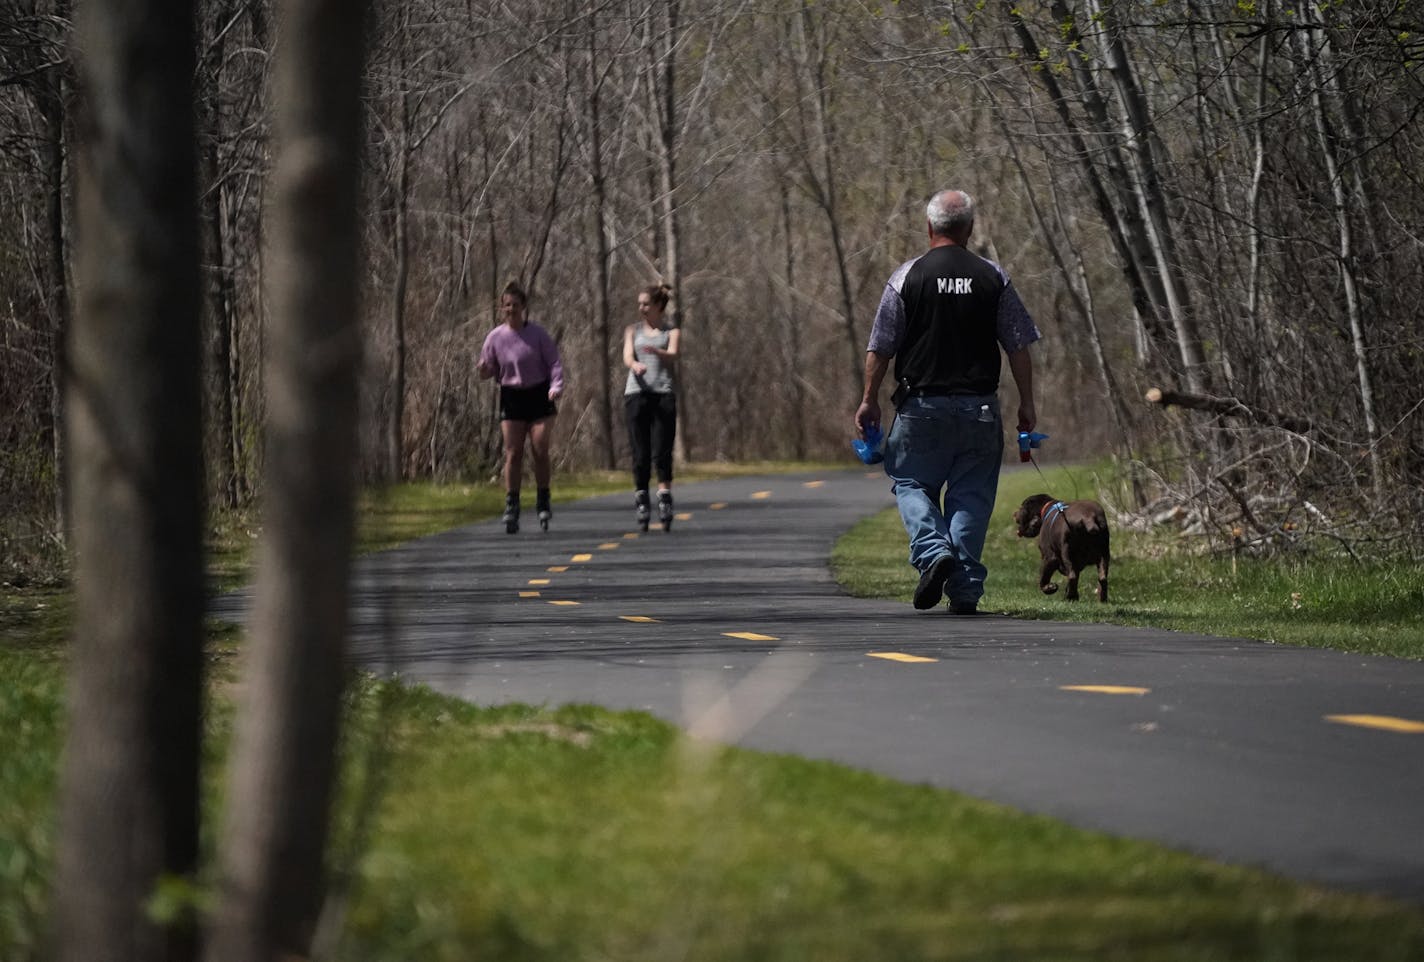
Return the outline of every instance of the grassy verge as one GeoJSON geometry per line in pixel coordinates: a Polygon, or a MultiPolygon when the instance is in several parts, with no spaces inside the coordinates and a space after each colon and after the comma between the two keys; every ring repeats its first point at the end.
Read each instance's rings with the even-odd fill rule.
{"type": "MultiPolygon", "coordinates": [[[[344,883],[342,940],[328,955],[345,960],[670,960],[976,960],[1171,960],[1396,960],[1424,960],[1424,914],[1381,900],[1329,892],[1139,843],[1109,838],[931,788],[907,785],[831,764],[698,744],[646,715],[587,707],[481,709],[413,688],[362,678],[351,692],[334,869],[344,883]]],[[[62,664],[52,644],[0,646],[0,960],[37,959],[52,858],[54,776],[62,730],[62,664]]],[[[364,510],[362,545],[368,549],[498,512],[498,490],[388,490],[364,510]]],[[[878,543],[893,516],[871,520],[838,548],[837,564],[861,591],[909,595],[902,536],[878,543]]],[[[1028,587],[1020,614],[1060,616],[1067,603],[1033,596],[1033,547],[1009,540],[992,559],[997,607],[1000,580],[1021,564],[1028,587]]],[[[210,760],[221,759],[232,712],[220,704],[211,721],[210,760]]],[[[1113,588],[1133,607],[1133,561],[1128,553],[1113,588]]],[[[591,480],[587,494],[626,488],[622,476],[591,480]]],[[[232,578],[248,572],[245,552],[233,547],[232,578]]],[[[217,810],[220,779],[213,776],[207,813],[217,810]]]]}
{"type": "MultiPolygon", "coordinates": [[[[548,711],[517,707],[480,709],[412,688],[365,679],[352,692],[335,869],[345,883],[341,941],[328,955],[348,961],[497,959],[507,962],[806,960],[849,962],[920,960],[1131,960],[1137,962],[1205,960],[1416,960],[1424,957],[1424,915],[1381,900],[1330,893],[1139,843],[1097,835],[927,787],[907,785],[826,763],[701,745],[645,715],[574,706],[548,711]],[[352,834],[366,805],[373,805],[370,834],[352,834]]],[[[59,733],[58,668],[30,663],[13,685],[19,654],[0,652],[0,748],[0,958],[37,959],[52,835],[48,812],[59,733]]],[[[212,725],[219,758],[230,713],[221,712],[212,725]]]]}
{"type": "MultiPolygon", "coordinates": [[[[1160,534],[1113,530],[1109,604],[1098,604],[1088,586],[1095,576],[1083,580],[1084,599],[1069,604],[1061,593],[1046,597],[1037,590],[1039,555],[1036,542],[1015,538],[1011,514],[1025,497],[1045,490],[1059,497],[1094,497],[1101,479],[1087,469],[1052,469],[1004,474],[983,558],[990,571],[983,608],[1017,617],[1129,624],[1411,658],[1424,658],[1424,566],[1381,562],[1359,565],[1346,558],[1273,559],[1231,558],[1186,550],[1179,540],[1160,534]]],[[[917,578],[907,563],[907,538],[894,508],[862,521],[837,544],[831,563],[843,585],[857,596],[910,598],[917,578]]]]}

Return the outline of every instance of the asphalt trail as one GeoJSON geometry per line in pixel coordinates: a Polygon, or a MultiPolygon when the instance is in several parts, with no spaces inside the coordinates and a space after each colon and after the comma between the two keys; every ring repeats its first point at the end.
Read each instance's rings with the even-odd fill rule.
{"type": "MultiPolygon", "coordinates": [[[[480,704],[581,702],[650,712],[703,736],[752,748],[838,761],[911,782],[932,784],[1114,834],[1148,839],[1225,861],[1254,865],[1294,878],[1424,902],[1424,663],[1147,629],[915,612],[908,604],[853,599],[839,591],[827,567],[831,545],[853,522],[892,503],[884,475],[855,472],[719,480],[679,486],[674,530],[637,532],[628,494],[560,506],[547,534],[530,518],[521,534],[508,536],[497,521],[468,526],[360,560],[353,587],[353,647],[360,663],[480,704]]],[[[218,600],[218,614],[240,619],[248,601],[242,592],[218,600]]],[[[1026,550],[1023,571],[991,571],[991,578],[1036,577],[1036,555],[1026,550]]]]}

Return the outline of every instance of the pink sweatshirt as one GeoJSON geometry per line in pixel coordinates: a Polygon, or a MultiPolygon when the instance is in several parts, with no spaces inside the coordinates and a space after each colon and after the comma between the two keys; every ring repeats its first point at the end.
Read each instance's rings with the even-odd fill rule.
{"type": "Polygon", "coordinates": [[[549,381],[551,391],[561,393],[563,389],[563,374],[559,351],[552,338],[541,325],[527,320],[523,327],[517,331],[502,323],[488,334],[481,349],[479,361],[496,367],[496,379],[502,386],[519,387],[530,387],[549,381]]]}

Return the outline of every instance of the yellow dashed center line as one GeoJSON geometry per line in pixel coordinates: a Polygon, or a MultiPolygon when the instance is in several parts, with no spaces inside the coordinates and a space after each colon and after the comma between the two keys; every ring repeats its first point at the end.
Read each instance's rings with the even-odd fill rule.
{"type": "Polygon", "coordinates": [[[529,579],[527,583],[530,585],[549,585],[552,579],[546,578],[535,578],[533,579],[529,579]]]}
{"type": "Polygon", "coordinates": [[[520,591],[518,595],[522,598],[536,598],[542,596],[540,591],[520,591]]]}
{"type": "Polygon", "coordinates": [[[583,553],[581,554],[577,554],[571,557],[571,562],[578,563],[586,562],[590,561],[592,557],[592,553],[583,553]]]}
{"type": "Polygon", "coordinates": [[[626,621],[636,623],[659,623],[658,619],[647,616],[635,615],[620,615],[619,618],[626,621]]]}
{"type": "Polygon", "coordinates": [[[724,636],[751,641],[776,641],[781,640],[777,637],[751,632],[722,632],[724,636]]]}
{"type": "Polygon", "coordinates": [[[1388,716],[1360,714],[1351,714],[1347,715],[1326,715],[1325,719],[1331,722],[1400,733],[1419,734],[1424,733],[1424,722],[1388,716]]]}
{"type": "Polygon", "coordinates": [[[803,487],[812,489],[819,488],[825,485],[826,482],[822,480],[814,480],[812,481],[804,482],[803,487]]]}
{"type": "Polygon", "coordinates": [[[684,521],[690,520],[694,516],[690,513],[679,513],[675,514],[675,520],[684,521]]]}
{"type": "Polygon", "coordinates": [[[631,532],[623,534],[623,539],[632,540],[639,538],[639,532],[631,532]]]}
{"type": "Polygon", "coordinates": [[[618,542],[607,542],[599,545],[599,550],[612,550],[618,548],[621,544],[618,542]]]}
{"type": "Polygon", "coordinates": [[[871,657],[906,663],[928,663],[937,662],[938,659],[929,657],[919,656],[897,652],[870,652],[866,654],[871,657]]]}
{"type": "Polygon", "coordinates": [[[556,606],[577,606],[581,604],[576,601],[568,600],[552,600],[547,603],[556,606]]]}
{"type": "Polygon", "coordinates": [[[762,500],[770,498],[772,494],[772,492],[768,490],[758,491],[751,494],[751,498],[755,500],[762,500]]]}
{"type": "Polygon", "coordinates": [[[724,510],[727,506],[727,502],[717,502],[709,505],[709,510],[724,510]]]}
{"type": "Polygon", "coordinates": [[[1092,693],[1122,695],[1144,695],[1150,692],[1150,688],[1130,686],[1102,685],[1067,685],[1060,686],[1060,690],[1069,691],[1092,693]]]}
{"type": "Polygon", "coordinates": [[[546,571],[553,573],[562,573],[568,571],[568,566],[551,566],[546,568],[546,571]]]}

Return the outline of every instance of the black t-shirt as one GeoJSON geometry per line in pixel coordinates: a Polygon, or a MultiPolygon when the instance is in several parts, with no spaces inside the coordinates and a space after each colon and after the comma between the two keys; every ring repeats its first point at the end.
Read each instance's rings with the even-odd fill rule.
{"type": "Polygon", "coordinates": [[[997,334],[999,303],[1005,288],[1004,278],[994,265],[964,248],[952,245],[933,248],[910,265],[900,287],[907,327],[896,360],[896,377],[907,380],[915,392],[931,395],[992,395],[998,388],[1001,362],[997,334]]]}

